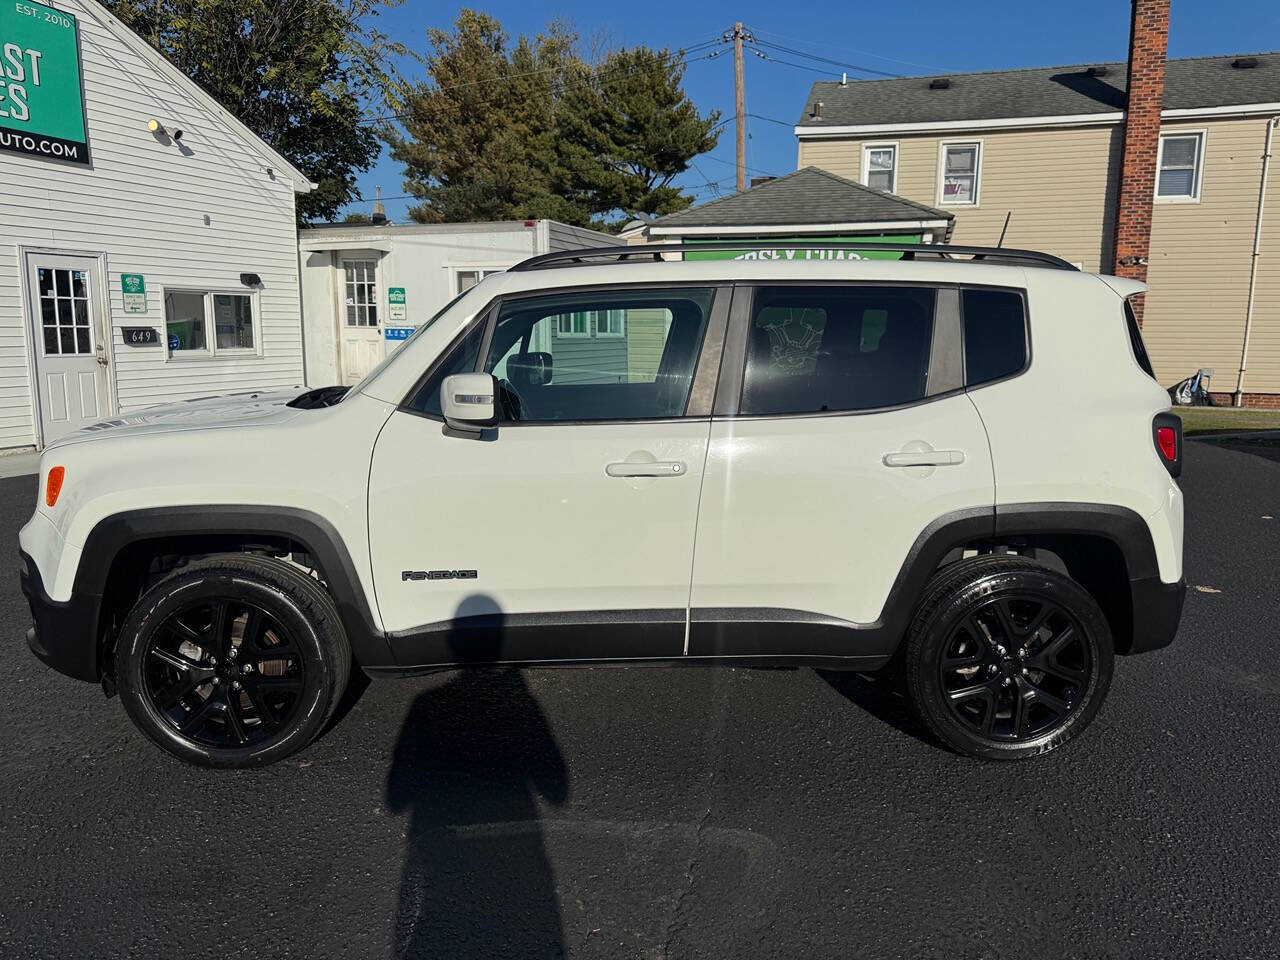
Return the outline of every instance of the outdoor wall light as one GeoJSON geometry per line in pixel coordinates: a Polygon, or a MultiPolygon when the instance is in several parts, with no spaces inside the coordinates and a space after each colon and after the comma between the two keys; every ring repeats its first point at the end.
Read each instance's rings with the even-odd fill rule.
{"type": "Polygon", "coordinates": [[[246,286],[253,287],[261,285],[262,282],[260,276],[254,273],[240,273],[240,279],[241,283],[246,286]]]}
{"type": "Polygon", "coordinates": [[[152,134],[163,135],[166,133],[164,126],[159,120],[153,118],[148,120],[147,127],[152,134]]]}
{"type": "Polygon", "coordinates": [[[175,143],[180,142],[185,133],[180,129],[175,129],[171,134],[167,131],[162,123],[157,119],[153,118],[148,120],[147,128],[157,139],[161,139],[167,136],[175,143]]]}

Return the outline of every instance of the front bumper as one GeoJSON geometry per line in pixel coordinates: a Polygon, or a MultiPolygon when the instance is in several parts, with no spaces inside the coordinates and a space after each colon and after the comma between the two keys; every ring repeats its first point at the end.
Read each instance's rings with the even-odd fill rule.
{"type": "Polygon", "coordinates": [[[27,642],[33,653],[43,662],[57,671],[75,679],[97,683],[100,677],[97,637],[97,619],[101,598],[73,594],[68,602],[53,601],[46,593],[38,567],[29,555],[20,550],[22,565],[20,574],[21,588],[28,602],[34,623],[27,631],[27,642]]]}
{"type": "Polygon", "coordinates": [[[1178,629],[1186,591],[1185,578],[1173,583],[1164,583],[1157,577],[1130,580],[1133,623],[1131,644],[1126,652],[1139,653],[1166,647],[1172,642],[1178,629]]]}

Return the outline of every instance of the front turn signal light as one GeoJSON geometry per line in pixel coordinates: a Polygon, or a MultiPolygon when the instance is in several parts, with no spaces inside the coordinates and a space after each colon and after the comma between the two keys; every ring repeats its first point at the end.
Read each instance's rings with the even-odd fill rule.
{"type": "Polygon", "coordinates": [[[48,507],[55,506],[63,486],[65,475],[65,468],[59,465],[51,468],[47,476],[45,500],[48,507]]]}

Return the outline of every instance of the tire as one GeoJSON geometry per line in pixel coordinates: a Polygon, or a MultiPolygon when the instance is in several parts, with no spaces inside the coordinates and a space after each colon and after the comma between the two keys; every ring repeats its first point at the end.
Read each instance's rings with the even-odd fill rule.
{"type": "Polygon", "coordinates": [[[962,560],[943,569],[928,583],[904,644],[903,666],[909,698],[919,718],[943,743],[963,754],[986,759],[1020,759],[1048,752],[1078,735],[1096,715],[1109,689],[1114,665],[1114,646],[1108,623],[1094,598],[1074,580],[1022,557],[984,556],[962,560]]]}
{"type": "Polygon", "coordinates": [[[283,561],[244,554],[213,556],[184,566],[149,589],[131,610],[120,631],[115,653],[116,678],[122,702],[133,723],[158,746],[188,763],[215,768],[247,768],[274,763],[304,748],[324,729],[347,685],[351,664],[350,646],[331,598],[317,582],[283,561]]]}

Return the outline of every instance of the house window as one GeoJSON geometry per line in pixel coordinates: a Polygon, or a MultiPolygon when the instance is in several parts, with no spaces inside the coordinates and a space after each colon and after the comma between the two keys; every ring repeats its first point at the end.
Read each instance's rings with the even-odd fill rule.
{"type": "Polygon", "coordinates": [[[1198,132],[1189,134],[1161,135],[1159,142],[1158,173],[1156,195],[1160,200],[1191,201],[1199,199],[1203,151],[1204,133],[1198,132]]]}
{"type": "Polygon", "coordinates": [[[591,315],[587,312],[561,313],[557,318],[557,337],[589,337],[591,332],[591,315]]]}
{"type": "Polygon", "coordinates": [[[944,143],[942,147],[941,172],[940,205],[974,205],[978,204],[981,157],[981,141],[944,143]]]}
{"type": "Polygon", "coordinates": [[[252,294],[217,293],[205,291],[165,290],[164,301],[167,346],[170,356],[185,356],[251,352],[256,349],[254,298],[252,294]]]}
{"type": "Polygon", "coordinates": [[[871,188],[891,192],[896,191],[896,174],[897,144],[866,144],[863,148],[864,183],[871,188]]]}
{"type": "Polygon", "coordinates": [[[345,294],[346,324],[354,327],[378,326],[377,313],[376,260],[353,260],[343,262],[345,294]]]}
{"type": "Polygon", "coordinates": [[[596,320],[596,332],[598,337],[620,337],[625,336],[625,311],[619,310],[600,311],[595,314],[596,320]]]}
{"type": "Polygon", "coordinates": [[[503,271],[503,268],[476,268],[472,269],[464,269],[456,271],[456,293],[460,294],[475,286],[482,280],[489,276],[503,271]]]}

